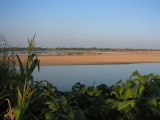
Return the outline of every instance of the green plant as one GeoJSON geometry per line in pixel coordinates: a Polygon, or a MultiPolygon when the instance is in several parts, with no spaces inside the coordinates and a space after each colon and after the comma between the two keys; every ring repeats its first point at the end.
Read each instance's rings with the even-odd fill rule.
{"type": "Polygon", "coordinates": [[[138,119],[142,120],[151,119],[155,119],[155,120],[160,118],[160,76],[152,74],[141,76],[138,71],[133,72],[130,78],[125,82],[120,80],[114,85],[110,87],[104,84],[98,86],[92,85],[94,86],[86,86],[78,82],[72,87],[72,91],[68,92],[61,92],[54,86],[46,80],[34,81],[32,74],[37,66],[40,71],[40,61],[36,54],[32,54],[32,49],[33,51],[36,44],[34,35],[32,39],[28,39],[28,53],[26,61],[23,63],[19,56],[12,54],[10,55],[6,48],[7,44],[3,37],[0,38],[0,42],[4,42],[3,47],[3,54],[0,58],[0,109],[0,119],[11,120],[21,120],[25,119],[36,120],[53,120],[101,120],[123,120],[127,119],[132,120],[138,119]],[[16,67],[16,61],[19,66],[16,67]]]}
{"type": "Polygon", "coordinates": [[[12,67],[9,66],[12,61],[4,49],[4,54],[1,61],[0,62],[1,63],[0,68],[1,68],[0,70],[4,70],[3,69],[5,70],[0,72],[2,73],[1,77],[1,89],[7,89],[9,93],[10,91],[10,96],[8,96],[8,99],[10,99],[15,102],[11,103],[13,104],[17,101],[17,103],[16,107],[13,108],[14,114],[14,116],[16,120],[20,120],[24,119],[27,115],[25,114],[27,110],[31,100],[32,94],[35,92],[33,78],[32,74],[35,68],[38,67],[38,71],[40,69],[39,66],[40,61],[38,59],[36,54],[31,54],[31,52],[34,48],[35,44],[35,39],[34,41],[35,35],[34,36],[34,37],[30,40],[28,39],[29,46],[28,49],[28,58],[24,66],[18,55],[16,55],[19,65],[20,69],[20,73],[16,73],[16,72],[16,69],[13,69],[15,67],[15,63],[15,59],[13,59],[14,64],[13,64],[14,66],[12,67]],[[17,74],[13,74],[13,71],[13,70],[15,70],[14,73],[17,74]],[[12,98],[11,95],[14,95],[12,98]],[[17,96],[17,100],[14,100],[16,99],[16,98],[17,96]],[[17,92],[14,91],[16,90],[17,92]],[[4,72],[4,76],[3,74],[4,72]]]}
{"type": "Polygon", "coordinates": [[[45,114],[45,119],[48,120],[61,120],[59,119],[68,120],[85,120],[85,116],[84,116],[82,111],[78,107],[75,109],[72,108],[69,103],[67,99],[63,96],[59,97],[61,98],[53,98],[52,96],[52,100],[46,102],[45,104],[47,104],[50,109],[50,111],[45,114]]]}
{"type": "Polygon", "coordinates": [[[2,51],[2,56],[0,56],[0,92],[1,90],[0,95],[0,107],[1,107],[0,111],[1,115],[0,113],[0,119],[2,119],[6,109],[8,108],[8,103],[4,101],[6,100],[4,99],[10,98],[11,105],[13,103],[13,99],[15,99],[11,96],[13,96],[13,91],[12,93],[13,87],[13,85],[15,81],[15,79],[11,79],[11,77],[13,78],[17,76],[16,65],[15,67],[16,62],[15,58],[14,53],[13,51],[9,51],[8,48],[10,48],[9,44],[5,39],[1,33],[0,36],[0,48],[1,46],[0,50],[2,50],[1,53],[2,51]]]}
{"type": "Polygon", "coordinates": [[[158,82],[157,79],[160,76],[156,76],[155,78],[154,74],[151,74],[146,76],[142,76],[137,72],[139,71],[135,71],[132,75],[129,80],[126,81],[126,83],[124,83],[120,80],[121,81],[117,82],[115,86],[112,86],[112,90],[111,95],[114,96],[112,99],[108,99],[106,102],[112,104],[112,109],[116,109],[118,110],[117,113],[124,119],[148,119],[152,117],[157,118],[157,114],[155,114],[152,108],[155,108],[156,113],[159,113],[159,105],[160,89],[157,85],[156,83],[158,82]],[[147,108],[147,112],[146,110],[147,108]]]}
{"type": "Polygon", "coordinates": [[[106,100],[109,96],[110,92],[109,88],[105,85],[103,84],[99,86],[95,87],[93,86],[89,87],[81,84],[80,83],[76,83],[72,88],[72,91],[69,97],[69,101],[72,103],[72,107],[75,107],[73,106],[78,105],[81,110],[82,108],[82,110],[84,114],[88,120],[96,120],[101,119],[103,120],[108,119],[109,113],[109,106],[106,106],[105,103],[105,98],[106,100]]]}
{"type": "Polygon", "coordinates": [[[37,89],[34,89],[34,85],[33,78],[32,74],[35,68],[38,67],[38,71],[40,69],[39,65],[40,61],[37,57],[37,55],[35,54],[31,54],[31,51],[34,49],[35,45],[35,34],[31,40],[28,39],[28,45],[29,43],[28,52],[28,59],[27,59],[25,67],[23,65],[18,55],[15,56],[17,57],[20,69],[20,76],[21,80],[25,83],[21,85],[23,86],[21,86],[17,87],[18,93],[18,101],[17,105],[14,109],[14,112],[16,120],[21,120],[25,118],[25,113],[30,103],[32,95],[35,91],[37,89]],[[27,86],[29,80],[31,85],[29,86],[27,86]]]}

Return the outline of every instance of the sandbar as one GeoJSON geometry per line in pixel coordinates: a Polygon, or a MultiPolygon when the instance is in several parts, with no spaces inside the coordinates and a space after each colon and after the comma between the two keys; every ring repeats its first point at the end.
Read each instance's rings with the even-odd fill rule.
{"type": "MultiPolygon", "coordinates": [[[[121,54],[117,53],[97,54],[83,54],[79,55],[75,54],[71,55],[39,55],[38,58],[40,61],[40,65],[43,66],[47,66],[64,65],[99,65],[116,64],[128,64],[145,63],[160,63],[160,53],[159,51],[155,52],[151,51],[153,52],[136,52],[130,53],[132,52],[120,53],[121,54]]],[[[20,56],[20,59],[24,60],[27,57],[23,56],[20,56]]]]}

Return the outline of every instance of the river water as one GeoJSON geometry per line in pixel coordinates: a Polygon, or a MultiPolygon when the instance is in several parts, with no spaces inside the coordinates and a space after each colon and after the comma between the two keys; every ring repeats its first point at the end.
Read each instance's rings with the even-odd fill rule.
{"type": "Polygon", "coordinates": [[[59,90],[64,91],[70,91],[72,87],[75,83],[80,82],[81,84],[85,84],[87,86],[92,86],[92,85],[96,86],[101,84],[105,84],[108,86],[110,86],[114,84],[118,81],[121,80],[125,82],[132,74],[135,70],[138,70],[141,75],[147,75],[151,73],[153,73],[156,75],[160,75],[160,63],[147,63],[143,64],[130,64],[110,65],[86,65],[58,66],[41,66],[40,69],[40,73],[36,68],[33,74],[34,78],[34,80],[39,80],[37,81],[43,80],[47,80],[59,89],[59,90]]]}

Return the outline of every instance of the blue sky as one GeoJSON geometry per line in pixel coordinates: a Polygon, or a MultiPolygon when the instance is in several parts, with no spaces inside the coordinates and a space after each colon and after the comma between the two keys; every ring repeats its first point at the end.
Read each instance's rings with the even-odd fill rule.
{"type": "Polygon", "coordinates": [[[38,43],[37,47],[49,47],[53,48],[58,47],[91,47],[114,48],[137,48],[160,49],[160,0],[0,0],[0,31],[9,42],[13,46],[27,47],[27,37],[31,38],[36,32],[36,40],[38,43]]]}

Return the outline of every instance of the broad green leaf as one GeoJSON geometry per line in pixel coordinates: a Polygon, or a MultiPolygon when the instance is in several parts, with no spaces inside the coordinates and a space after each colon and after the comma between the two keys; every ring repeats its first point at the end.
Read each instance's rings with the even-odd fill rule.
{"type": "Polygon", "coordinates": [[[131,77],[134,76],[140,76],[139,72],[137,70],[133,72],[131,77]]]}
{"type": "Polygon", "coordinates": [[[97,96],[97,97],[101,95],[101,90],[97,91],[98,92],[94,95],[96,96],[97,96]]]}
{"type": "Polygon", "coordinates": [[[125,89],[130,89],[131,87],[132,85],[133,87],[133,84],[131,80],[127,80],[123,87],[125,89]]]}
{"type": "Polygon", "coordinates": [[[87,92],[87,93],[89,96],[93,96],[93,93],[90,91],[87,92]]]}
{"type": "Polygon", "coordinates": [[[117,92],[115,95],[118,100],[122,99],[121,98],[121,97],[117,92]]]}
{"type": "Polygon", "coordinates": [[[138,84],[133,88],[131,90],[132,98],[137,98],[139,88],[139,84],[138,84]]]}
{"type": "Polygon", "coordinates": [[[111,109],[117,108],[120,102],[118,101],[114,101],[112,106],[111,109]]]}
{"type": "Polygon", "coordinates": [[[118,87],[119,84],[123,86],[125,84],[121,81],[123,80],[119,80],[116,84],[118,87]]]}
{"type": "Polygon", "coordinates": [[[145,88],[142,84],[141,86],[140,84],[138,94],[141,96],[145,88]]]}
{"type": "Polygon", "coordinates": [[[157,106],[157,99],[156,98],[152,98],[151,100],[150,98],[150,102],[154,105],[157,106]]]}
{"type": "Polygon", "coordinates": [[[64,106],[62,105],[66,106],[67,104],[67,99],[63,96],[61,96],[61,105],[64,106]]]}
{"type": "Polygon", "coordinates": [[[124,113],[128,113],[132,108],[129,104],[128,106],[126,106],[123,110],[124,113]]]}
{"type": "Polygon", "coordinates": [[[152,78],[148,75],[145,75],[144,78],[145,78],[145,82],[147,82],[152,78]]]}
{"type": "Polygon", "coordinates": [[[16,55],[17,58],[19,63],[21,76],[22,76],[22,79],[25,79],[25,72],[24,74],[25,71],[21,61],[18,55],[16,55]]]}
{"type": "Polygon", "coordinates": [[[118,92],[113,91],[112,90],[111,95],[114,95],[118,92]]]}
{"type": "Polygon", "coordinates": [[[147,81],[144,76],[138,76],[138,80],[143,84],[147,82],[147,81]]]}
{"type": "Polygon", "coordinates": [[[119,111],[124,108],[128,106],[129,105],[131,105],[133,108],[135,105],[135,101],[133,100],[127,100],[125,101],[119,102],[118,105],[118,111],[119,111]]]}
{"type": "Polygon", "coordinates": [[[21,109],[23,106],[22,101],[22,97],[20,91],[18,91],[18,105],[21,109]]]}
{"type": "Polygon", "coordinates": [[[119,93],[117,91],[113,91],[112,90],[111,95],[115,95],[118,100],[120,100],[121,99],[119,93]]]}
{"type": "Polygon", "coordinates": [[[19,120],[20,112],[21,112],[20,108],[16,107],[14,108],[13,108],[15,119],[15,120],[19,120]]]}
{"type": "Polygon", "coordinates": [[[135,79],[131,80],[132,83],[137,84],[138,83],[137,79],[135,79]]]}
{"type": "Polygon", "coordinates": [[[156,106],[157,106],[157,99],[155,95],[152,95],[148,101],[149,102],[156,106]]]}
{"type": "Polygon", "coordinates": [[[54,120],[55,116],[55,113],[50,112],[45,114],[45,119],[48,120],[54,120]]]}
{"type": "Polygon", "coordinates": [[[32,63],[29,69],[28,74],[31,75],[34,70],[37,65],[38,67],[39,61],[38,59],[35,59],[32,63]]]}
{"type": "Polygon", "coordinates": [[[124,95],[125,95],[123,99],[124,100],[126,100],[133,97],[132,96],[130,89],[129,89],[127,90],[126,90],[124,95]]]}
{"type": "Polygon", "coordinates": [[[51,109],[52,112],[58,111],[59,110],[57,106],[57,105],[52,104],[52,105],[47,106],[51,109]]]}
{"type": "Polygon", "coordinates": [[[56,103],[52,101],[48,101],[44,104],[52,105],[56,104],[56,103]]]}
{"type": "Polygon", "coordinates": [[[118,91],[119,95],[122,96],[124,92],[125,89],[121,87],[118,91]]]}

